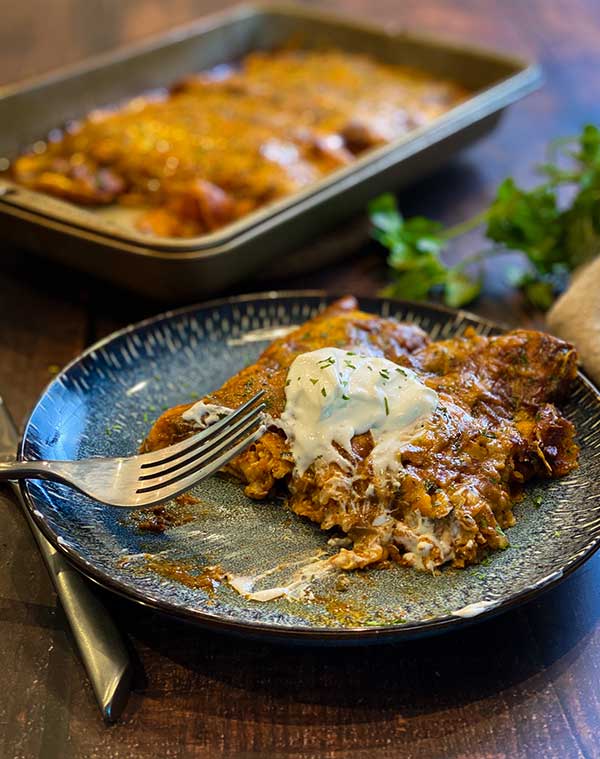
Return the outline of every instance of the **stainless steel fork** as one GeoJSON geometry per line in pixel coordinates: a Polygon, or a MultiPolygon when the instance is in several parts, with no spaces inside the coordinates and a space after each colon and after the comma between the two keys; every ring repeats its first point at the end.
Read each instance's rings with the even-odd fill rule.
{"type": "Polygon", "coordinates": [[[261,417],[266,404],[257,402],[263,394],[262,390],[239,408],[203,430],[179,443],[157,451],[128,457],[83,459],[75,461],[25,461],[0,463],[0,480],[13,480],[27,478],[59,481],[72,487],[100,502],[119,507],[131,507],[150,506],[174,497],[189,489],[199,481],[214,473],[260,437],[264,430],[261,417]]]}

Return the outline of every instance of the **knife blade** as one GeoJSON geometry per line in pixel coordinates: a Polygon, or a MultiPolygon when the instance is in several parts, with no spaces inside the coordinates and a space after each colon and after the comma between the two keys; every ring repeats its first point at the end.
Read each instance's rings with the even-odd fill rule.
{"type": "MultiPolygon", "coordinates": [[[[126,704],[132,683],[133,665],[122,637],[106,608],[85,578],[54,548],[37,527],[24,503],[19,486],[16,482],[10,482],[10,486],[19,502],[36,541],[69,623],[74,638],[104,720],[110,722],[117,720],[126,704]]],[[[0,396],[0,460],[15,460],[19,437],[16,427],[3,400],[0,396]]]]}

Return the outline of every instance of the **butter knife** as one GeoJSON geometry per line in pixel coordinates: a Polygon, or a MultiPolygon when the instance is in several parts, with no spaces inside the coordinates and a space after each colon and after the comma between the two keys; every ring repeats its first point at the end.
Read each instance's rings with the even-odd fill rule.
{"type": "MultiPolygon", "coordinates": [[[[64,610],[84,666],[90,681],[104,720],[110,722],[117,720],[126,704],[132,682],[133,666],[121,635],[104,605],[92,589],[89,583],[48,541],[35,524],[23,501],[18,484],[12,481],[10,485],[21,505],[64,610]]],[[[18,431],[3,401],[0,396],[0,461],[15,460],[18,443],[18,431]]]]}

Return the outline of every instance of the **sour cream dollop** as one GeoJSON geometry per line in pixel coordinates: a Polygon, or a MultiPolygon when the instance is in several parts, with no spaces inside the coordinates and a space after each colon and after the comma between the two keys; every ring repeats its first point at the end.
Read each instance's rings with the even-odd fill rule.
{"type": "Polygon", "coordinates": [[[425,385],[412,370],[400,366],[384,358],[365,355],[336,348],[324,348],[299,355],[291,365],[286,382],[286,406],[279,422],[288,438],[298,474],[302,475],[318,457],[326,463],[336,462],[346,470],[352,466],[332,444],[336,443],[346,451],[351,452],[351,440],[356,435],[371,431],[375,444],[371,457],[375,469],[379,472],[398,469],[401,446],[417,434],[434,413],[438,403],[438,394],[425,385]]]}

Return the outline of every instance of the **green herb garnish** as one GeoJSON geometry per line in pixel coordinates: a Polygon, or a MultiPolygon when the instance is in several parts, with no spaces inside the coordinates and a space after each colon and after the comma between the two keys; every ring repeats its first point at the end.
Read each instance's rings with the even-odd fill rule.
{"type": "Polygon", "coordinates": [[[318,379],[314,378],[309,378],[311,383],[314,385],[318,383],[318,379]]]}
{"type": "Polygon", "coordinates": [[[376,198],[369,206],[373,235],[389,252],[388,263],[392,271],[393,281],[384,291],[385,295],[422,300],[439,290],[448,306],[459,307],[473,300],[481,290],[481,275],[473,275],[473,268],[494,256],[516,250],[524,255],[526,265],[510,274],[510,284],[519,288],[533,305],[544,310],[550,307],[556,295],[566,286],[570,272],[600,254],[600,129],[589,123],[578,136],[554,141],[548,147],[548,161],[537,169],[545,181],[529,190],[521,189],[512,178],[507,178],[498,186],[495,198],[486,210],[453,227],[445,227],[438,222],[424,217],[404,218],[398,209],[394,196],[387,194],[376,198]],[[440,258],[451,240],[482,226],[490,246],[450,267],[440,258]],[[564,203],[565,189],[568,201],[564,203]]]}
{"type": "Polygon", "coordinates": [[[320,368],[323,369],[334,364],[335,363],[335,359],[331,356],[327,358],[317,362],[320,368]]]}
{"type": "Polygon", "coordinates": [[[384,396],[384,400],[385,410],[386,416],[389,416],[389,406],[387,397],[384,396]]]}
{"type": "Polygon", "coordinates": [[[321,395],[322,393],[323,397],[325,397],[327,396],[327,392],[325,387],[322,387],[321,391],[321,395]]]}

